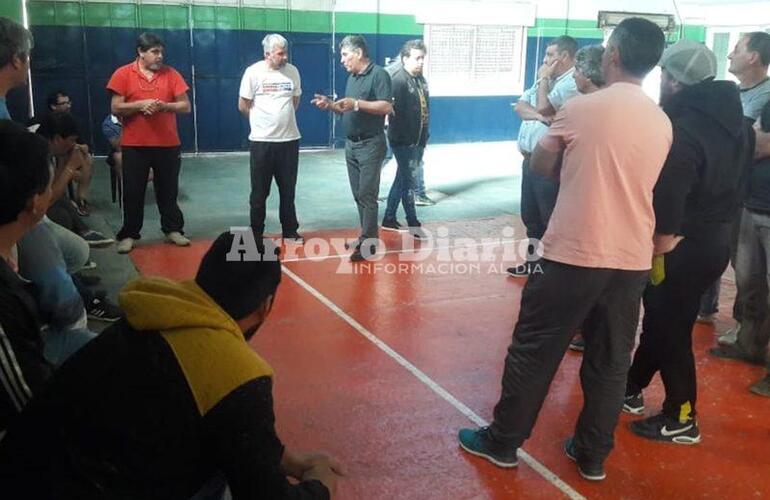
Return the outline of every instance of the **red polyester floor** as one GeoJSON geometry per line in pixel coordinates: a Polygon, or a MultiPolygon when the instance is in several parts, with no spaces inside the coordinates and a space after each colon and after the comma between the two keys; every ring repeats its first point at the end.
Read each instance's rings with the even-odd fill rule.
{"type": "MultiPolygon", "coordinates": [[[[503,470],[458,450],[456,431],[490,419],[497,398],[504,354],[516,319],[523,281],[502,275],[520,244],[501,228],[521,225],[512,218],[442,224],[450,230],[448,239],[434,243],[439,249],[423,250],[424,261],[406,262],[400,235],[382,232],[388,251],[375,264],[350,265],[338,240],[330,258],[310,259],[322,252],[324,244],[289,247],[284,264],[285,274],[271,315],[251,344],[275,369],[274,397],[278,432],[286,446],[303,450],[323,449],[338,457],[347,467],[349,476],[340,481],[338,499],[582,498],[770,498],[770,400],[748,393],[748,386],[763,375],[763,368],[710,358],[705,351],[715,343],[714,326],[696,325],[694,339],[699,385],[698,411],[702,442],[694,447],[649,442],[632,435],[625,426],[633,417],[624,414],[616,432],[616,447],[606,463],[607,480],[592,484],[580,478],[573,463],[564,456],[561,445],[571,433],[583,399],[579,382],[580,354],[566,354],[530,440],[523,447],[530,457],[513,470],[503,470]]],[[[130,254],[142,274],[191,279],[209,242],[197,241],[188,249],[166,245],[140,246],[130,254]]],[[[723,331],[730,326],[729,313],[734,287],[727,278],[723,280],[722,313],[716,328],[723,331]]],[[[645,393],[648,414],[659,410],[663,394],[658,378],[645,393]]],[[[353,237],[355,230],[304,234],[307,239],[353,237]]]]}

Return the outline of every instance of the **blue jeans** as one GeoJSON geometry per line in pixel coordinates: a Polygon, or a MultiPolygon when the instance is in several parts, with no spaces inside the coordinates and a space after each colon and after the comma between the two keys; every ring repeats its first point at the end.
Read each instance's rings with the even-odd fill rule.
{"type": "Polygon", "coordinates": [[[415,196],[422,197],[426,197],[426,191],[424,179],[424,168],[423,155],[425,147],[423,146],[417,148],[420,150],[416,153],[414,173],[415,185],[415,196]]]}
{"type": "Polygon", "coordinates": [[[392,150],[397,162],[397,170],[396,175],[388,196],[387,204],[384,216],[384,220],[395,220],[399,202],[403,204],[408,226],[415,227],[420,225],[417,217],[414,203],[415,185],[415,173],[424,148],[420,146],[392,146],[392,150]]]}
{"type": "Polygon", "coordinates": [[[70,356],[76,352],[91,340],[97,336],[97,334],[84,328],[77,328],[61,329],[47,328],[40,333],[44,343],[43,355],[56,368],[60,367],[70,356]]]}

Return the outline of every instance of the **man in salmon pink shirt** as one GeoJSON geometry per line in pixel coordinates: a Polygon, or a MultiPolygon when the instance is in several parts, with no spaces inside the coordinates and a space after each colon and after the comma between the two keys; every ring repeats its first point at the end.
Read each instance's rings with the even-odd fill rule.
{"type": "Polygon", "coordinates": [[[187,246],[191,243],[183,234],[184,219],[177,202],[179,173],[181,165],[180,142],[177,130],[176,113],[190,113],[191,106],[187,93],[189,88],[181,75],[171,67],[163,64],[165,46],[163,40],[153,33],[143,33],[138,37],[136,45],[137,57],[134,61],[115,70],[106,88],[112,93],[111,113],[123,119],[122,149],[123,153],[123,225],[117,236],[119,253],[129,253],[139,238],[143,222],[144,201],[148,175],[151,169],[158,208],[161,218],[161,228],[169,242],[179,246],[187,246]]]}
{"type": "MultiPolygon", "coordinates": [[[[672,125],[662,110],[641,90],[642,79],[658,64],[666,39],[658,26],[643,18],[626,18],[614,29],[603,55],[602,69],[607,85],[597,92],[572,98],[559,110],[547,133],[536,146],[529,164],[534,172],[559,180],[560,188],[556,204],[544,236],[542,272],[530,276],[522,292],[520,312],[505,359],[501,395],[488,428],[460,430],[459,437],[461,448],[505,468],[517,466],[517,449],[529,438],[556,372],[575,330],[583,324],[585,348],[580,375],[584,403],[572,436],[565,442],[565,455],[575,462],[582,478],[596,482],[605,478],[604,462],[614,445],[613,435],[623,403],[627,375],[636,332],[641,297],[651,266],[654,250],[665,254],[675,242],[665,238],[653,243],[654,228],[653,189],[672,144],[672,125]]],[[[560,426],[545,428],[553,437],[568,432],[560,426]]]]}

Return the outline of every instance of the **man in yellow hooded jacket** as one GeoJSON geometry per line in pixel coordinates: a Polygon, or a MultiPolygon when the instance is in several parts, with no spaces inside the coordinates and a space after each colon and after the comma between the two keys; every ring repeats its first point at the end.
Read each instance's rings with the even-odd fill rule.
{"type": "Polygon", "coordinates": [[[181,283],[158,278],[141,278],[126,285],[119,298],[127,316],[81,350],[60,369],[45,390],[34,398],[0,444],[0,483],[7,498],[66,499],[112,498],[139,499],[189,499],[213,483],[227,483],[234,499],[269,498],[331,498],[342,470],[339,462],[323,454],[302,454],[285,449],[275,432],[272,399],[272,369],[247,343],[268,315],[281,275],[280,262],[265,250],[250,258],[238,253],[237,237],[223,232],[203,258],[195,280],[181,283]],[[290,484],[287,476],[299,481],[290,484]]]}

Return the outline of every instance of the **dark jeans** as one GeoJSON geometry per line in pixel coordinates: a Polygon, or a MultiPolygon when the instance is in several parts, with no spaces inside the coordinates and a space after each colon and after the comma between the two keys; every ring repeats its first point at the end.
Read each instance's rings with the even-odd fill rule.
{"type": "Polygon", "coordinates": [[[255,234],[260,235],[264,232],[264,227],[266,211],[266,201],[270,192],[273,177],[275,177],[279,192],[280,203],[279,216],[283,234],[290,234],[295,232],[299,226],[297,219],[295,205],[295,196],[298,168],[299,140],[285,142],[250,142],[250,149],[251,191],[250,200],[250,214],[251,226],[255,234]]]}
{"type": "Polygon", "coordinates": [[[377,199],[379,190],[381,167],[384,158],[386,147],[384,134],[380,134],[374,137],[355,142],[350,140],[346,140],[345,149],[346,159],[349,181],[352,193],[358,209],[359,219],[362,231],[360,241],[369,238],[378,238],[378,206],[377,199]]]}
{"type": "Polygon", "coordinates": [[[153,182],[157,205],[161,218],[161,228],[164,233],[177,232],[183,233],[184,219],[177,202],[179,176],[181,165],[180,147],[122,147],[123,153],[123,226],[117,235],[117,239],[131,238],[139,239],[143,224],[145,195],[149,170],[153,170],[153,182]]]}
{"type": "Polygon", "coordinates": [[[555,206],[560,184],[554,181],[531,171],[529,167],[530,155],[525,155],[522,165],[521,204],[521,217],[526,229],[528,237],[532,239],[542,239],[555,206]]]}
{"type": "Polygon", "coordinates": [[[704,292],[725,269],[729,259],[729,227],[726,225],[705,236],[696,238],[686,238],[671,252],[665,255],[665,279],[658,286],[648,285],[643,296],[644,308],[643,329],[628,377],[627,394],[636,394],[648,386],[656,372],[660,372],[666,393],[663,410],[666,415],[676,418],[694,416],[697,391],[695,365],[692,347],[692,331],[698,313],[700,298],[704,292]]]}
{"type": "Polygon", "coordinates": [[[65,194],[48,207],[46,215],[54,222],[79,235],[86,233],[89,229],[87,225],[82,221],[75,208],[65,194]]]}
{"type": "Polygon", "coordinates": [[[415,170],[422,154],[423,146],[392,146],[392,150],[397,162],[397,172],[389,193],[385,212],[384,216],[384,220],[395,220],[397,216],[397,210],[400,201],[402,203],[406,215],[407,225],[411,227],[419,226],[420,224],[417,218],[414,201],[415,187],[415,170]]]}
{"type": "Polygon", "coordinates": [[[553,378],[577,328],[583,325],[583,336],[586,343],[580,375],[584,396],[584,405],[575,429],[576,448],[581,461],[603,462],[613,447],[613,434],[623,402],[627,371],[630,363],[630,353],[633,348],[642,291],[648,278],[648,272],[577,267],[542,259],[542,273],[531,275],[522,292],[521,309],[505,361],[501,397],[494,410],[494,420],[490,428],[494,440],[518,448],[530,435],[553,378]]]}

